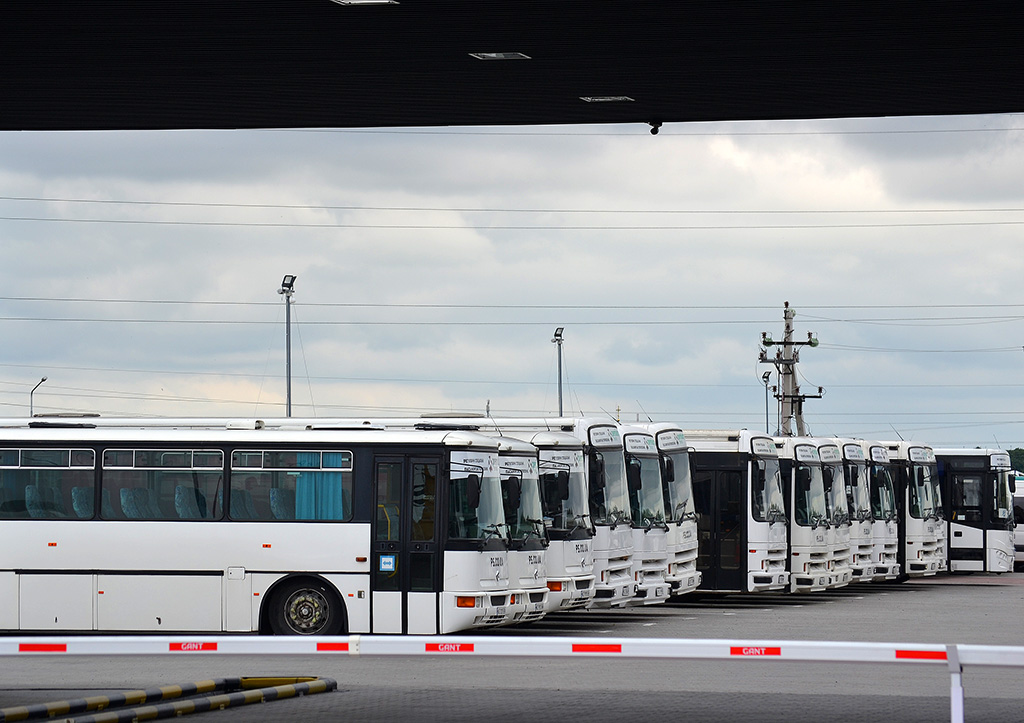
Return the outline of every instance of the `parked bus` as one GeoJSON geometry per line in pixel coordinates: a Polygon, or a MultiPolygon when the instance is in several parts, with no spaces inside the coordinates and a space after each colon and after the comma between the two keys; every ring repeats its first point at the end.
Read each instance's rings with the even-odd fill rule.
{"type": "Polygon", "coordinates": [[[852,440],[837,439],[843,460],[843,471],[849,518],[851,563],[854,582],[870,582],[875,576],[873,533],[874,522],[867,459],[862,443],[852,440]]]}
{"type": "MultiPolygon", "coordinates": [[[[547,585],[548,589],[547,612],[578,610],[591,606],[595,594],[595,582],[593,540],[595,529],[590,516],[588,491],[584,470],[583,443],[574,436],[560,432],[526,432],[521,433],[522,438],[538,448],[543,512],[543,517],[549,538],[549,545],[546,552],[547,585]]],[[[508,430],[508,436],[516,435],[515,430],[508,430]]]]}
{"type": "Polygon", "coordinates": [[[790,592],[812,592],[826,589],[830,583],[828,536],[831,524],[829,518],[821,461],[816,439],[804,437],[781,437],[775,439],[786,497],[789,526],[789,548],[790,592]]]}
{"type": "Polygon", "coordinates": [[[787,568],[787,517],[778,454],[771,438],[746,431],[686,430],[685,437],[692,448],[694,504],[699,541],[697,564],[701,577],[700,590],[720,592],[756,592],[789,590],[791,576],[787,568]]]}
{"type": "Polygon", "coordinates": [[[819,454],[822,466],[822,474],[826,500],[826,508],[829,525],[826,537],[829,551],[829,588],[835,588],[845,586],[853,580],[851,544],[851,526],[846,489],[843,455],[838,445],[832,442],[827,442],[819,445],[819,454]]]}
{"type": "Polygon", "coordinates": [[[899,514],[888,451],[885,445],[865,441],[861,444],[868,462],[868,472],[870,488],[872,516],[872,563],[874,568],[873,581],[897,580],[900,576],[900,550],[899,514]]]}
{"type": "Polygon", "coordinates": [[[650,605],[667,602],[671,588],[666,578],[669,564],[667,543],[668,533],[660,459],[653,435],[639,427],[622,425],[619,429],[623,440],[633,535],[633,576],[636,589],[630,605],[650,605]]]}
{"type": "Polygon", "coordinates": [[[940,570],[946,552],[940,547],[940,522],[935,509],[933,477],[937,474],[934,452],[930,447],[905,441],[895,442],[884,442],[889,452],[890,466],[896,493],[900,541],[899,550],[899,562],[904,577],[934,576],[940,570]]]}
{"type": "Polygon", "coordinates": [[[944,516],[948,523],[948,567],[951,572],[967,571],[1002,572],[1012,571],[1014,560],[1014,530],[1013,491],[1015,487],[1015,475],[1007,452],[996,449],[957,449],[943,448],[934,450],[938,471],[937,479],[941,489],[944,516]]]}
{"type": "Polygon", "coordinates": [[[508,539],[498,468],[498,442],[484,435],[458,431],[396,431],[376,429],[271,430],[250,422],[250,429],[172,429],[166,419],[149,428],[113,428],[64,421],[0,429],[0,631],[271,632],[281,634],[399,633],[438,634],[510,622],[508,539]]]}
{"type": "Polygon", "coordinates": [[[661,463],[661,474],[666,508],[668,567],[666,578],[671,587],[671,595],[676,596],[692,592],[701,584],[701,574],[697,569],[698,541],[696,515],[694,504],[689,450],[683,430],[672,423],[649,423],[638,425],[654,435],[661,463]]]}
{"type": "Polygon", "coordinates": [[[514,600],[511,605],[512,623],[526,623],[542,619],[547,611],[546,550],[549,542],[543,519],[537,448],[532,445],[514,438],[498,437],[498,459],[505,519],[509,529],[509,549],[508,554],[510,593],[514,600]]]}

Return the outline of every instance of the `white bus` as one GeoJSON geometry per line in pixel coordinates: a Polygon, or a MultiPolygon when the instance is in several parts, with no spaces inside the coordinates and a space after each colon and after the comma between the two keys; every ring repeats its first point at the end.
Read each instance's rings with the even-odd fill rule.
{"type": "Polygon", "coordinates": [[[668,525],[666,521],[665,500],[661,475],[661,463],[653,435],[640,427],[623,425],[619,429],[623,439],[633,538],[633,577],[636,588],[630,605],[649,605],[663,603],[668,599],[671,588],[666,578],[668,571],[668,525]]]}
{"type": "Polygon", "coordinates": [[[786,495],[789,524],[789,563],[791,592],[808,592],[825,590],[830,583],[828,534],[830,525],[821,461],[816,439],[801,437],[781,437],[775,439],[786,495]]]}
{"type": "Polygon", "coordinates": [[[887,447],[881,444],[864,441],[861,445],[867,458],[872,512],[872,562],[874,570],[872,581],[897,580],[900,576],[900,560],[899,514],[887,447]]]}
{"type": "MultiPolygon", "coordinates": [[[[547,612],[579,610],[591,606],[595,593],[593,538],[595,533],[589,510],[589,498],[584,470],[583,443],[574,436],[560,432],[527,432],[522,432],[522,437],[538,449],[543,512],[543,517],[549,538],[549,545],[546,552],[547,585],[548,589],[547,612]]],[[[516,431],[510,430],[508,435],[514,435],[516,431]]]]}
{"type": "Polygon", "coordinates": [[[944,449],[934,449],[938,467],[938,479],[945,508],[945,518],[948,522],[948,567],[951,572],[964,571],[1005,572],[1012,571],[1014,560],[1014,533],[1013,490],[1015,486],[1015,475],[1007,451],[995,449],[944,449]]]}
{"type": "Polygon", "coordinates": [[[843,470],[850,529],[851,566],[854,582],[870,582],[875,576],[873,531],[874,525],[870,485],[866,453],[861,442],[847,439],[836,439],[843,457],[843,470]]]}
{"type": "Polygon", "coordinates": [[[771,438],[746,431],[686,430],[684,436],[693,449],[690,457],[693,468],[693,490],[699,540],[698,567],[701,574],[700,591],[731,592],[760,592],[789,589],[790,574],[787,570],[787,519],[777,451],[771,438]]]}
{"type": "Polygon", "coordinates": [[[542,619],[546,613],[548,594],[546,564],[547,534],[543,519],[539,472],[538,451],[533,445],[514,438],[498,437],[498,457],[505,517],[510,537],[508,557],[511,593],[516,600],[512,605],[512,623],[526,623],[542,619]]]}
{"type": "Polygon", "coordinates": [[[941,546],[942,533],[939,528],[943,525],[937,515],[934,498],[935,488],[932,480],[937,474],[934,451],[928,446],[904,441],[894,442],[883,442],[888,450],[891,470],[896,493],[900,539],[899,560],[904,577],[934,576],[942,567],[945,553],[941,546]]]}
{"type": "Polygon", "coordinates": [[[827,442],[819,445],[819,454],[822,466],[822,474],[825,491],[827,516],[829,521],[829,525],[826,538],[829,551],[830,588],[842,587],[850,583],[853,578],[851,543],[851,524],[846,490],[843,457],[838,444],[831,442],[827,442]]]}
{"type": "Polygon", "coordinates": [[[661,462],[661,477],[663,486],[668,528],[667,546],[668,558],[668,571],[665,577],[671,587],[671,595],[678,596],[694,591],[701,584],[701,574],[697,569],[698,541],[696,515],[694,506],[692,480],[689,450],[683,429],[671,423],[648,423],[639,425],[654,435],[661,462]]]}
{"type": "Polygon", "coordinates": [[[22,423],[21,428],[0,428],[0,631],[62,631],[259,632],[285,634],[401,633],[436,634],[507,623],[511,617],[507,539],[495,439],[469,432],[394,431],[374,429],[270,430],[251,423],[249,429],[172,429],[173,422],[158,422],[151,428],[113,428],[67,422],[22,423]]]}

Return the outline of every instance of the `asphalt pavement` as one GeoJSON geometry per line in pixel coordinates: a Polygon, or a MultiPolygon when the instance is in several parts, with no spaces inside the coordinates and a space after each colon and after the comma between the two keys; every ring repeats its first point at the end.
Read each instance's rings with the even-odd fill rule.
{"type": "MultiPolygon", "coordinates": [[[[229,676],[324,676],[338,680],[338,691],[208,713],[195,721],[467,721],[646,721],[666,718],[716,722],[755,721],[940,721],[949,719],[949,677],[944,667],[782,662],[762,660],[698,661],[574,658],[377,658],[338,656],[17,657],[0,662],[0,708],[229,676]]],[[[590,611],[549,617],[533,625],[481,633],[490,635],[811,640],[1000,645],[1024,645],[1024,574],[937,577],[903,584],[865,584],[813,595],[771,595],[686,598],[666,605],[615,611],[590,611]]],[[[1024,721],[1024,669],[964,669],[966,721],[1024,721]]]]}

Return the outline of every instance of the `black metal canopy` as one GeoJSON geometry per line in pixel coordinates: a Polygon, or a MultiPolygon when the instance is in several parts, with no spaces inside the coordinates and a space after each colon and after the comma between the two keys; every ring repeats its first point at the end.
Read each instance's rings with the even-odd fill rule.
{"type": "Polygon", "coordinates": [[[400,0],[387,3],[352,0],[5,0],[0,6],[0,129],[76,129],[360,127],[593,123],[667,123],[687,121],[998,113],[1024,110],[1024,12],[1018,2],[923,0],[805,2],[758,0],[400,0]]]}

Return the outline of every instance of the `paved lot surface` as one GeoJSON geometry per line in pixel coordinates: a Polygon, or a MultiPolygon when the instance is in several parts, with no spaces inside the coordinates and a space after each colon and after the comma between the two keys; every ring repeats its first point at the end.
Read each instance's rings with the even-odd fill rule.
{"type": "MultiPolygon", "coordinates": [[[[643,721],[668,718],[702,721],[941,721],[949,718],[949,680],[945,668],[791,663],[757,660],[711,662],[584,659],[399,659],[335,657],[159,656],[95,658],[19,658],[0,661],[0,708],[233,675],[321,675],[338,680],[338,692],[209,713],[199,720],[231,721],[506,721],[643,721]]],[[[943,577],[899,585],[862,585],[828,593],[797,597],[780,595],[692,599],[664,606],[615,612],[589,612],[553,617],[523,629],[502,629],[495,634],[616,637],[789,639],[923,643],[1024,644],[1024,574],[943,577]]],[[[1024,670],[967,669],[964,676],[967,721],[1024,721],[1024,670]]]]}

